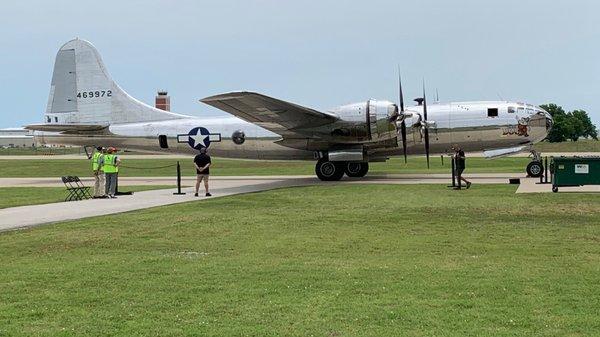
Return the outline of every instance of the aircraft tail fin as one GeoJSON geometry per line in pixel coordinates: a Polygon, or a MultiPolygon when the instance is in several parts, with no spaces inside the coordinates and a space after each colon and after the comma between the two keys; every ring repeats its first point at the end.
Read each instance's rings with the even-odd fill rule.
{"type": "Polygon", "coordinates": [[[74,39],[62,46],[56,56],[48,103],[44,120],[44,124],[69,125],[105,125],[125,123],[156,121],[186,118],[186,116],[160,110],[139,101],[129,95],[112,80],[96,48],[89,42],[79,39],[74,39]]]}

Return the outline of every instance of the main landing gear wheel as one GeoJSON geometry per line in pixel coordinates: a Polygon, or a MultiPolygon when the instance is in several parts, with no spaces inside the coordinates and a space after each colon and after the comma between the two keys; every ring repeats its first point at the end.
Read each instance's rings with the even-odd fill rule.
{"type": "Polygon", "coordinates": [[[531,161],[527,166],[526,171],[529,177],[538,177],[542,176],[543,172],[544,169],[542,164],[541,161],[531,161]]]}
{"type": "Polygon", "coordinates": [[[340,162],[334,162],[322,159],[321,159],[316,163],[315,172],[319,179],[325,181],[336,181],[340,180],[343,176],[344,172],[344,163],[340,162]]]}
{"type": "Polygon", "coordinates": [[[364,177],[367,173],[369,169],[369,165],[368,162],[349,162],[345,164],[345,166],[344,171],[348,177],[364,177]]]}

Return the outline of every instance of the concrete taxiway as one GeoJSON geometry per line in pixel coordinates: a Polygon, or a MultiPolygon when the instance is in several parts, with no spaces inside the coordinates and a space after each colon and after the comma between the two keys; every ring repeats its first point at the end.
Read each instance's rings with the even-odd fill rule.
{"type": "MultiPolygon", "coordinates": [[[[344,179],[339,183],[375,183],[398,184],[444,184],[450,182],[449,174],[390,174],[380,175],[375,174],[357,179],[344,179]]],[[[283,176],[211,176],[211,182],[233,183],[250,181],[255,182],[274,180],[289,180],[302,179],[316,183],[320,182],[312,175],[287,175],[283,176]]],[[[64,185],[59,178],[0,178],[0,187],[60,187],[64,185]]],[[[119,177],[119,186],[148,185],[176,185],[176,179],[172,177],[166,177],[119,177]]],[[[523,173],[474,173],[468,175],[469,179],[474,179],[474,183],[493,184],[507,183],[508,179],[513,178],[523,178],[523,173]]],[[[191,186],[195,184],[195,176],[184,176],[182,179],[182,186],[191,186]]],[[[90,177],[81,177],[82,181],[88,186],[93,185],[93,179],[90,177]]]]}
{"type": "MultiPolygon", "coordinates": [[[[209,199],[205,197],[194,198],[192,188],[188,187],[183,189],[186,195],[173,195],[174,188],[137,192],[131,196],[120,196],[117,200],[105,199],[87,200],[71,202],[24,206],[0,209],[0,231],[24,228],[49,223],[65,221],[167,205],[209,199]]],[[[257,192],[279,188],[316,185],[359,184],[450,184],[449,174],[394,174],[392,175],[374,175],[359,179],[347,179],[337,182],[322,182],[312,176],[211,176],[211,192],[214,198],[239,194],[257,192]]],[[[539,178],[525,178],[522,173],[474,173],[467,176],[476,185],[483,184],[507,184],[510,178],[520,178],[521,183],[515,193],[536,193],[551,192],[551,184],[538,184],[539,178]]],[[[20,186],[37,187],[63,186],[58,178],[0,178],[0,187],[16,187],[20,186]]],[[[175,185],[175,180],[170,177],[122,177],[119,182],[120,186],[135,185],[175,185]]],[[[600,185],[580,188],[563,188],[560,192],[600,192],[600,185]]],[[[184,177],[181,184],[190,186],[195,183],[194,177],[184,177]]],[[[87,186],[91,182],[90,178],[86,180],[87,186]]]]}
{"type": "MultiPolygon", "coordinates": [[[[137,192],[130,196],[120,196],[116,199],[91,199],[79,201],[66,202],[24,206],[0,209],[0,231],[24,228],[44,224],[78,219],[109,214],[113,214],[165,205],[210,199],[206,197],[194,197],[192,188],[184,188],[185,195],[174,195],[175,188],[137,192]]],[[[315,182],[314,179],[277,179],[267,178],[258,180],[240,179],[232,179],[213,182],[211,191],[213,198],[245,193],[249,193],[284,187],[309,185],[315,182]]]]}

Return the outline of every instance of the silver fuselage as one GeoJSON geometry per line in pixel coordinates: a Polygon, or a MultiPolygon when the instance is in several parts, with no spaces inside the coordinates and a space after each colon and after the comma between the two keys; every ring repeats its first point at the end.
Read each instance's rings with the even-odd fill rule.
{"type": "MultiPolygon", "coordinates": [[[[316,151],[327,151],[331,145],[326,141],[306,145],[306,140],[302,139],[282,145],[277,143],[282,137],[258,126],[235,117],[203,118],[190,117],[181,119],[149,122],[112,124],[102,133],[85,133],[69,134],[37,131],[33,134],[37,143],[48,145],[55,144],[81,146],[113,146],[121,149],[165,153],[194,154],[198,151],[180,139],[192,129],[200,126],[220,136],[220,141],[211,141],[209,150],[212,155],[229,158],[260,159],[313,159],[316,151]],[[241,145],[234,142],[232,136],[237,131],[242,131],[246,137],[241,145]],[[168,147],[161,148],[159,140],[161,136],[166,138],[168,147]]],[[[512,102],[457,102],[428,104],[428,126],[430,138],[430,154],[448,153],[453,144],[459,144],[466,151],[480,151],[507,148],[534,143],[545,138],[552,121],[549,115],[542,110],[531,105],[512,102]],[[497,116],[490,117],[487,112],[489,108],[498,109],[497,116]]],[[[414,127],[423,113],[422,106],[413,106],[405,109],[414,116],[406,118],[407,132],[407,154],[425,154],[423,127],[414,127]]],[[[385,146],[360,142],[369,158],[380,158],[403,154],[402,146],[399,138],[385,146]]],[[[335,114],[340,108],[329,110],[335,114]]]]}

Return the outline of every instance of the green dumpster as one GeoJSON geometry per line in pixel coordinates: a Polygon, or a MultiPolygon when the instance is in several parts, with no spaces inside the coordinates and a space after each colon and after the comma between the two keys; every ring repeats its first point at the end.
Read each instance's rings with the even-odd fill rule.
{"type": "Polygon", "coordinates": [[[551,162],[552,182],[552,192],[558,192],[558,187],[572,186],[595,185],[600,185],[600,157],[553,157],[551,162]]]}

